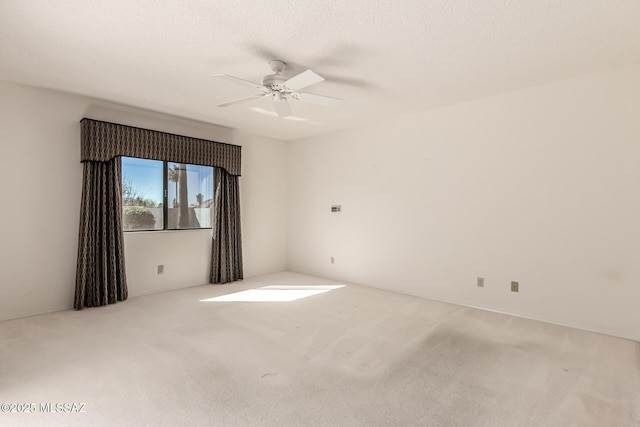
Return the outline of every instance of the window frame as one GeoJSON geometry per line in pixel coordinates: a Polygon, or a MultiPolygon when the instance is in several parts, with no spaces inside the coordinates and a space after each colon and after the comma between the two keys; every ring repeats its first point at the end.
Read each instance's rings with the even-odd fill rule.
{"type": "MultiPolygon", "coordinates": [[[[169,215],[168,198],[168,168],[169,163],[183,164],[187,166],[198,166],[211,168],[211,183],[212,187],[211,200],[213,200],[215,195],[215,166],[178,162],[170,160],[160,160],[141,157],[125,156],[121,158],[131,158],[145,160],[162,161],[162,188],[162,213],[163,217],[162,224],[162,229],[152,228],[154,229],[134,229],[128,230],[124,228],[124,218],[123,221],[123,233],[150,232],[164,232],[200,230],[213,230],[214,207],[211,207],[211,225],[207,227],[173,228],[168,228],[169,215]]],[[[121,193],[120,197],[122,198],[122,184],[124,176],[124,168],[121,167],[120,175],[121,185],[121,193]]],[[[121,216],[124,216],[124,203],[122,202],[121,216]]]]}

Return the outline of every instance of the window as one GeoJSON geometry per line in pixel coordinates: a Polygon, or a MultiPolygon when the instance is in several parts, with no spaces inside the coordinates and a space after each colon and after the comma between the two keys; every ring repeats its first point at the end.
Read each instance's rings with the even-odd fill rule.
{"type": "Polygon", "coordinates": [[[123,227],[125,231],[142,230],[160,230],[164,229],[163,212],[164,191],[163,186],[163,161],[122,157],[122,190],[123,212],[123,227]]]}
{"type": "Polygon", "coordinates": [[[172,183],[167,190],[169,204],[168,215],[168,229],[201,228],[211,228],[211,216],[213,196],[213,167],[167,162],[167,168],[168,182],[172,183]]]}
{"type": "Polygon", "coordinates": [[[122,157],[122,166],[123,231],[212,228],[213,194],[213,167],[126,157],[122,157]]]}

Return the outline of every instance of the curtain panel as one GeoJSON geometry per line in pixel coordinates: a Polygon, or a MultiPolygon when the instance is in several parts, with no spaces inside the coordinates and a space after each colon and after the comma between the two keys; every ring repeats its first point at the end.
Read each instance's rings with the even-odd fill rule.
{"type": "Polygon", "coordinates": [[[123,245],[121,191],[121,158],[117,157],[107,162],[85,162],[83,166],[83,185],[80,220],[74,308],[79,309],[110,304],[127,299],[128,294],[123,245]]]}
{"type": "Polygon", "coordinates": [[[212,253],[210,281],[214,283],[225,283],[243,278],[238,183],[241,172],[241,147],[233,145],[84,118],[81,122],[81,159],[83,163],[83,188],[80,217],[77,267],[74,305],[76,309],[109,304],[126,299],[128,295],[123,241],[122,206],[121,157],[126,156],[215,167],[215,198],[212,253]]]}
{"type": "Polygon", "coordinates": [[[210,279],[210,283],[226,283],[243,279],[242,251],[240,222],[240,208],[238,176],[229,175],[224,169],[216,168],[214,172],[215,191],[214,210],[214,219],[212,259],[210,279]]]}

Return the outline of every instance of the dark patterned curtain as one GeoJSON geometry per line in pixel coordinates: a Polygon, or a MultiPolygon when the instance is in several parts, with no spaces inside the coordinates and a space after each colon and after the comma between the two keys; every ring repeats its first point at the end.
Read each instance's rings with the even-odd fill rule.
{"type": "Polygon", "coordinates": [[[211,270],[211,283],[224,283],[243,278],[242,261],[238,180],[241,169],[241,147],[233,145],[84,118],[81,122],[81,160],[84,164],[83,189],[81,208],[75,300],[74,305],[76,309],[109,304],[124,300],[128,297],[123,246],[121,175],[121,156],[126,156],[211,166],[215,168],[217,188],[213,235],[213,244],[211,270]]]}
{"type": "Polygon", "coordinates": [[[215,193],[213,243],[210,283],[226,283],[243,279],[242,251],[241,242],[240,213],[239,187],[238,176],[229,175],[223,168],[215,168],[214,173],[215,193]]]}
{"type": "Polygon", "coordinates": [[[105,305],[125,300],[128,296],[123,245],[121,186],[121,158],[117,157],[105,162],[85,161],[83,168],[83,186],[81,206],[75,298],[74,305],[76,309],[105,305]]]}

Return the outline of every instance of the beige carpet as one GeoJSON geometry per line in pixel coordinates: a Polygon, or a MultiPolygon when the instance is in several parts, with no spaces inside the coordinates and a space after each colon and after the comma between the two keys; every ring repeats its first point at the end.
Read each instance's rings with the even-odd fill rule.
{"type": "MultiPolygon", "coordinates": [[[[287,302],[200,301],[240,291],[271,285],[337,285],[330,281],[289,273],[281,273],[247,280],[238,285],[206,286],[136,298],[104,308],[60,312],[0,323],[0,403],[36,405],[34,413],[0,413],[0,425],[29,426],[481,426],[640,426],[640,343],[519,318],[450,305],[349,284],[326,292],[287,302]],[[51,413],[39,407],[51,402],[51,413]],[[83,412],[56,413],[56,409],[83,412]]],[[[248,294],[249,299],[289,297],[310,289],[278,287],[248,294]]]]}

